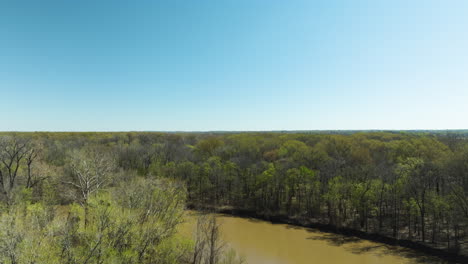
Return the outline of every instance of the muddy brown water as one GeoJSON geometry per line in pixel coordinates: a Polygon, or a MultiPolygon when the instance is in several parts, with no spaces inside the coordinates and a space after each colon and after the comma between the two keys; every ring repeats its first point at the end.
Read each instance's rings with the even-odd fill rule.
{"type": "MultiPolygon", "coordinates": [[[[439,259],[424,255],[409,249],[377,243],[356,238],[327,233],[312,229],[293,226],[285,224],[275,224],[260,220],[224,215],[216,215],[221,225],[222,237],[225,242],[239,254],[243,256],[249,264],[301,264],[320,263],[373,264],[440,263],[449,263],[439,259]]],[[[182,228],[184,235],[190,235],[195,227],[197,213],[190,210],[187,214],[187,222],[183,224],[182,228]]]]}

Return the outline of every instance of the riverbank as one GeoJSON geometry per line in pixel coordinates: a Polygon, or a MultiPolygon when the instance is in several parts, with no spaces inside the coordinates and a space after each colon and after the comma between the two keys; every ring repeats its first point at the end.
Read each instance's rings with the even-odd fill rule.
{"type": "Polygon", "coordinates": [[[398,239],[374,233],[366,233],[366,232],[349,228],[337,227],[332,225],[313,222],[302,219],[291,218],[286,215],[272,215],[260,214],[252,210],[227,207],[199,206],[189,205],[187,209],[196,210],[207,210],[212,212],[245,218],[251,218],[270,222],[276,224],[286,224],[299,227],[310,228],[323,232],[330,233],[367,240],[384,244],[391,246],[398,246],[404,248],[411,249],[429,256],[433,256],[452,263],[468,263],[468,256],[453,253],[442,249],[434,248],[424,244],[413,241],[402,239],[398,239]]]}

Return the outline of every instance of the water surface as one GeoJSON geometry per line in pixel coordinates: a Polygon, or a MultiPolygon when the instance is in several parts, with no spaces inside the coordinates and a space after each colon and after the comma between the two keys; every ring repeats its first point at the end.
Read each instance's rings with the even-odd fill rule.
{"type": "MultiPolygon", "coordinates": [[[[299,264],[322,263],[373,264],[440,263],[447,263],[435,258],[425,256],[412,250],[372,242],[356,238],[321,232],[317,230],[282,224],[273,224],[269,222],[253,219],[222,215],[218,215],[224,240],[251,264],[299,264]]],[[[194,230],[196,212],[188,212],[188,221],[184,226],[184,230],[194,230]]]]}

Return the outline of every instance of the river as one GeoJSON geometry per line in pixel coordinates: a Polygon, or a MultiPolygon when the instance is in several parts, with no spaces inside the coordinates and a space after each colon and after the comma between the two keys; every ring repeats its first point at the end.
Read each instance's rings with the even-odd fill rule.
{"type": "MultiPolygon", "coordinates": [[[[269,222],[253,219],[222,215],[218,215],[218,219],[221,224],[221,228],[223,240],[240,255],[244,256],[248,264],[295,264],[328,263],[338,264],[342,263],[351,264],[391,264],[422,263],[448,263],[438,259],[422,255],[412,250],[368,241],[352,237],[347,237],[335,234],[321,232],[318,230],[293,226],[284,224],[273,224],[269,222]]],[[[196,212],[188,212],[188,222],[184,224],[184,230],[193,230],[196,212]]]]}

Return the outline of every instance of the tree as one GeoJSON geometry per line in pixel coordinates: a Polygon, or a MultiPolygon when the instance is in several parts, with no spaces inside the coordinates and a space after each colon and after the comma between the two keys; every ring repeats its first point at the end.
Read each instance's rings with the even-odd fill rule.
{"type": "Polygon", "coordinates": [[[87,149],[80,152],[74,152],[70,165],[71,169],[71,174],[72,180],[66,182],[76,189],[80,198],[79,200],[83,206],[85,211],[85,228],[88,224],[88,201],[91,195],[106,186],[109,182],[108,175],[114,168],[113,160],[104,154],[95,149],[87,149]]]}
{"type": "Polygon", "coordinates": [[[0,139],[0,160],[1,164],[0,173],[0,187],[3,194],[4,199],[8,205],[11,203],[11,193],[17,182],[18,172],[22,164],[22,162],[26,156],[30,151],[27,144],[25,140],[19,138],[14,136],[5,136],[0,139]]]}
{"type": "Polygon", "coordinates": [[[92,194],[106,186],[109,182],[108,175],[115,167],[112,159],[108,156],[95,149],[89,149],[78,152],[74,152],[72,155],[70,164],[72,181],[67,181],[67,183],[75,187],[79,194],[81,199],[82,204],[86,204],[91,194],[92,194]]]}
{"type": "Polygon", "coordinates": [[[238,257],[235,251],[228,249],[225,243],[221,238],[220,230],[221,226],[217,219],[216,215],[212,214],[202,213],[197,217],[197,221],[194,238],[195,243],[192,257],[190,263],[193,264],[241,264],[245,263],[244,258],[238,257]]]}

